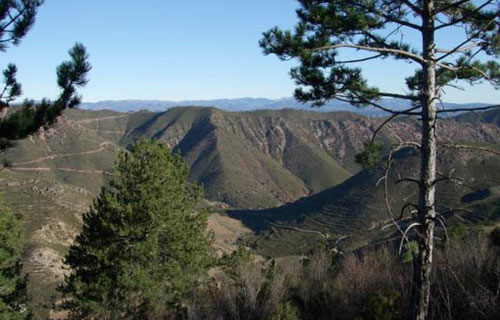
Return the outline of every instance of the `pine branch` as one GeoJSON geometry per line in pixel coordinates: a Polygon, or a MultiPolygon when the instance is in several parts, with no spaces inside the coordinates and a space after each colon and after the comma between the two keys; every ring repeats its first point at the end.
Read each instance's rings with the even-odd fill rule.
{"type": "Polygon", "coordinates": [[[382,54],[378,54],[370,57],[358,59],[350,60],[339,61],[335,61],[336,64],[343,64],[356,63],[363,62],[371,60],[376,59],[382,56],[382,54]]]}
{"type": "MultiPolygon", "coordinates": [[[[400,111],[396,111],[389,108],[387,108],[373,101],[371,101],[363,97],[356,93],[352,93],[360,100],[356,101],[351,100],[347,99],[343,101],[350,102],[354,102],[360,104],[368,104],[378,109],[389,113],[393,115],[397,114],[398,115],[406,115],[410,116],[414,115],[418,115],[420,113],[411,112],[411,108],[406,110],[400,111]]],[[[385,93],[379,93],[379,95],[389,97],[393,97],[401,98],[401,96],[397,94],[385,93]]]]}
{"type": "Polygon", "coordinates": [[[421,15],[423,11],[422,10],[422,9],[418,7],[418,6],[414,4],[409,0],[402,0],[401,2],[408,6],[412,11],[418,15],[421,15]]]}
{"type": "Polygon", "coordinates": [[[459,7],[461,5],[466,3],[470,1],[471,0],[461,0],[454,3],[452,3],[445,7],[440,9],[438,12],[445,12],[452,8],[459,7]]]}
{"type": "MultiPolygon", "coordinates": [[[[445,53],[448,55],[455,53],[461,53],[469,51],[473,49],[474,48],[482,46],[478,43],[475,43],[468,46],[464,48],[460,48],[468,42],[473,40],[471,39],[473,38],[469,38],[459,45],[452,49],[438,49],[434,50],[438,53],[445,53]]],[[[438,61],[443,59],[447,56],[443,56],[435,60],[438,61]]]]}
{"type": "Polygon", "coordinates": [[[414,101],[419,101],[419,98],[415,96],[410,95],[406,95],[391,93],[383,92],[379,92],[378,95],[385,97],[397,98],[414,101]]]}
{"type": "Polygon", "coordinates": [[[422,31],[422,27],[420,26],[405,20],[397,19],[386,14],[382,14],[382,17],[386,18],[389,22],[394,23],[405,26],[418,31],[422,31]]]}
{"type": "MultiPolygon", "coordinates": [[[[495,18],[493,18],[484,26],[479,30],[465,40],[454,48],[454,49],[448,51],[447,53],[440,57],[435,60],[436,61],[440,61],[444,59],[454,53],[459,52],[459,50],[468,49],[463,51],[465,51],[469,50],[469,47],[460,49],[462,48],[461,47],[465,45],[480,35],[490,24],[494,22],[495,18]]],[[[470,48],[472,48],[476,47],[481,45],[480,44],[475,44],[470,48]]]]}
{"type": "Polygon", "coordinates": [[[401,56],[421,64],[425,63],[425,60],[421,56],[404,50],[398,49],[389,48],[373,47],[358,45],[353,44],[341,43],[342,44],[337,44],[320,47],[312,49],[313,52],[318,51],[323,51],[332,50],[340,48],[349,48],[368,51],[386,53],[390,53],[401,56]]]}
{"type": "Polygon", "coordinates": [[[452,149],[460,149],[477,150],[487,152],[500,156],[500,151],[485,147],[468,145],[447,143],[449,144],[438,144],[442,147],[444,147],[452,149]]]}
{"type": "Polygon", "coordinates": [[[11,15],[9,11],[9,17],[10,21],[4,25],[0,26],[0,32],[5,32],[9,26],[16,22],[28,9],[29,8],[25,5],[22,9],[18,11],[18,13],[14,16],[11,15]]]}
{"type": "MultiPolygon", "coordinates": [[[[435,31],[445,28],[461,23],[470,19],[470,16],[478,12],[493,2],[493,0],[488,0],[488,1],[481,5],[471,12],[470,12],[459,19],[455,20],[452,19],[452,21],[435,27],[435,31]]],[[[450,5],[449,8],[450,9],[454,8],[458,6],[450,5]]],[[[443,13],[446,10],[442,10],[443,13]]],[[[467,2],[469,1],[464,1],[467,2]]]]}
{"type": "Polygon", "coordinates": [[[405,115],[412,111],[417,109],[421,107],[414,107],[409,109],[408,109],[392,115],[383,122],[375,131],[372,135],[372,137],[370,143],[372,146],[374,143],[377,135],[385,126],[386,125],[397,117],[403,115],[405,115]]]}
{"type": "Polygon", "coordinates": [[[483,111],[500,108],[500,105],[493,105],[489,106],[481,107],[470,108],[466,108],[448,109],[443,109],[437,110],[437,114],[442,113],[461,112],[465,112],[469,111],[470,112],[483,111]]]}

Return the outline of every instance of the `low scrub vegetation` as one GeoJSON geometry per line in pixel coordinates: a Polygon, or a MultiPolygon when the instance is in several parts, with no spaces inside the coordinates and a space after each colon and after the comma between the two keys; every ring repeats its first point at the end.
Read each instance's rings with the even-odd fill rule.
{"type": "MultiPolygon", "coordinates": [[[[232,319],[237,320],[274,319],[408,319],[411,311],[411,270],[413,262],[400,256],[390,246],[384,246],[338,256],[327,250],[318,250],[306,258],[291,260],[255,261],[244,248],[222,258],[216,271],[205,285],[191,292],[184,305],[184,313],[175,315],[179,319],[232,319]]],[[[449,241],[440,245],[435,258],[431,304],[429,319],[496,319],[500,313],[500,248],[494,241],[495,230],[490,236],[478,234],[462,237],[450,235],[449,241]]]]}

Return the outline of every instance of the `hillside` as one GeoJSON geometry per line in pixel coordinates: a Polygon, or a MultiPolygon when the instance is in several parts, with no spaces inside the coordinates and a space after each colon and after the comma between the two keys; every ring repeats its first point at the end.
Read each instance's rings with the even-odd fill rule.
{"type": "MultiPolygon", "coordinates": [[[[239,219],[259,235],[247,239],[247,243],[261,254],[269,256],[282,256],[307,253],[321,239],[319,232],[333,239],[343,238],[341,246],[347,250],[391,240],[400,237],[390,218],[385,200],[384,183],[380,180],[385,173],[385,164],[381,164],[374,172],[362,171],[339,185],[325,190],[319,193],[280,207],[262,210],[235,210],[230,212],[230,216],[239,219]]],[[[437,185],[436,205],[449,227],[455,223],[464,223],[476,228],[485,228],[500,223],[500,163],[498,156],[487,152],[471,150],[446,150],[438,154],[438,170],[443,175],[451,175],[456,178],[455,183],[443,181],[437,185]]],[[[405,182],[397,183],[403,177],[418,179],[418,158],[412,149],[404,149],[396,154],[388,182],[388,200],[395,219],[399,218],[404,204],[417,202],[417,190],[414,184],[405,182]]],[[[500,150],[499,142],[488,144],[477,141],[474,145],[500,150]]],[[[411,217],[406,211],[402,223],[403,228],[411,222],[411,217]]]]}
{"type": "Polygon", "coordinates": [[[353,152],[345,152],[352,144],[360,148],[361,142],[349,141],[350,137],[336,141],[328,141],[329,130],[339,130],[341,126],[359,121],[360,117],[351,115],[323,115],[289,110],[270,112],[230,113],[211,108],[175,108],[163,113],[140,112],[136,113],[118,113],[110,111],[91,112],[79,110],[69,110],[54,128],[18,143],[17,147],[7,151],[6,158],[10,170],[33,176],[39,175],[62,182],[76,185],[96,192],[112,169],[117,152],[141,137],[160,139],[184,156],[191,167],[191,180],[206,185],[206,193],[210,199],[224,202],[237,207],[269,207],[291,201],[334,185],[343,181],[359,169],[353,162],[353,152]]]}
{"type": "MultiPolygon", "coordinates": [[[[6,166],[0,172],[1,197],[15,210],[24,214],[28,249],[24,258],[25,270],[31,274],[29,291],[36,309],[41,314],[46,310],[56,284],[63,277],[62,258],[80,227],[82,216],[99,190],[113,174],[113,168],[117,153],[141,138],[153,138],[161,140],[183,155],[191,169],[190,180],[204,184],[206,195],[215,211],[223,211],[228,208],[250,228],[262,233],[257,239],[249,235],[250,230],[236,220],[217,214],[210,217],[210,228],[215,231],[217,248],[230,249],[244,237],[263,254],[272,255],[277,251],[282,255],[306,251],[318,238],[314,235],[306,237],[301,233],[269,226],[269,222],[330,232],[333,238],[350,235],[346,245],[354,247],[392,236],[391,228],[379,234],[378,228],[388,224],[381,195],[383,190],[374,187],[380,171],[373,173],[361,172],[353,158],[383,119],[366,117],[350,113],[317,113],[294,110],[264,110],[240,113],[223,111],[214,108],[186,107],[172,109],[161,113],[70,110],[50,129],[22,141],[4,155],[6,166]],[[264,211],[258,209],[278,207],[264,211]]],[[[448,197],[456,199],[463,195],[463,199],[484,212],[482,216],[463,216],[470,221],[476,220],[484,222],[485,218],[497,219],[498,195],[498,160],[477,154],[451,154],[440,157],[444,169],[459,168],[458,172],[477,182],[473,190],[463,190],[448,197]],[[482,168],[473,171],[466,168],[482,168]]],[[[442,121],[439,128],[443,141],[463,141],[481,143],[494,143],[500,141],[500,129],[495,122],[468,118],[442,121]]],[[[387,146],[400,140],[418,140],[418,123],[403,119],[389,124],[379,135],[379,139],[387,146]]],[[[414,172],[416,164],[410,154],[400,154],[401,164],[397,165],[399,172],[414,172]]],[[[407,187],[390,190],[406,195],[407,187]]],[[[444,207],[453,202],[443,202],[444,207]]]]}
{"type": "MultiPolygon", "coordinates": [[[[360,167],[354,161],[354,157],[384,119],[378,118],[369,118],[350,113],[316,113],[293,110],[261,111],[239,113],[222,111],[214,108],[184,107],[171,109],[162,113],[141,112],[133,113],[119,113],[111,111],[92,112],[80,110],[69,110],[54,128],[21,142],[5,155],[11,170],[24,172],[28,175],[41,175],[96,192],[110,174],[117,152],[140,138],[154,138],[165,142],[176,152],[180,152],[191,167],[190,180],[204,185],[207,197],[212,200],[224,202],[234,207],[245,208],[265,208],[283,204],[337,185],[359,171],[360,167]]],[[[441,125],[445,140],[494,141],[498,138],[498,128],[495,124],[482,123],[478,126],[470,122],[443,121],[441,125]]],[[[387,125],[378,137],[387,146],[399,140],[418,140],[418,123],[404,119],[387,125]]]]}
{"type": "MultiPolygon", "coordinates": [[[[367,116],[387,116],[387,113],[376,108],[369,106],[361,108],[355,107],[348,103],[338,100],[334,100],[328,101],[325,105],[320,108],[314,108],[311,103],[302,103],[291,97],[276,99],[259,98],[245,97],[247,98],[225,99],[201,100],[169,101],[161,100],[113,100],[93,102],[87,102],[82,104],[82,109],[91,110],[111,110],[123,112],[132,112],[146,110],[156,112],[162,112],[174,107],[198,106],[209,107],[215,107],[222,110],[240,112],[244,111],[267,110],[278,110],[288,108],[298,110],[320,112],[333,112],[346,111],[353,112],[367,116]]],[[[387,98],[380,101],[383,105],[394,110],[400,110],[409,108],[410,104],[407,100],[394,98],[387,98]]],[[[481,103],[469,103],[465,104],[451,103],[443,103],[447,109],[462,108],[472,108],[486,105],[481,103]]]]}

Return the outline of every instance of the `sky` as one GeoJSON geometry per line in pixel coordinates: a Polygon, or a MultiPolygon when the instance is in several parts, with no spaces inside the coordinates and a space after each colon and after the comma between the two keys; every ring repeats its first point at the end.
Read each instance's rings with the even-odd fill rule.
{"type": "MultiPolygon", "coordinates": [[[[40,9],[34,26],[18,47],[11,47],[4,53],[0,53],[1,69],[9,63],[15,63],[18,68],[18,79],[23,85],[23,97],[38,100],[44,98],[56,98],[58,93],[55,71],[57,65],[68,58],[67,52],[75,42],[81,42],[87,47],[93,68],[89,75],[90,83],[80,91],[85,102],[131,99],[164,100],[192,100],[251,97],[279,98],[292,96],[295,86],[289,75],[289,69],[296,63],[292,61],[283,62],[274,56],[264,56],[258,42],[263,32],[275,26],[290,28],[297,22],[295,11],[298,2],[290,0],[104,0],[47,0],[40,9]]],[[[404,93],[404,78],[412,73],[415,67],[403,62],[384,60],[376,63],[363,64],[363,71],[370,85],[378,86],[384,91],[404,93]]],[[[476,102],[499,103],[500,93],[487,85],[481,85],[465,91],[449,89],[444,100],[450,102],[476,102]]]]}

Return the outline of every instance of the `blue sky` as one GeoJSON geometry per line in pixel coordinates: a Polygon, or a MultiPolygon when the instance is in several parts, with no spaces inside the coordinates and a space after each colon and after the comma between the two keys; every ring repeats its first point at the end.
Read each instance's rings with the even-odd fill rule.
{"type": "MultiPolygon", "coordinates": [[[[250,97],[280,98],[293,95],[294,84],[287,73],[294,62],[283,62],[272,56],[264,56],[258,45],[262,32],[276,25],[285,28],[291,28],[296,22],[295,10],[297,3],[293,0],[138,0],[47,0],[40,10],[34,27],[18,47],[10,47],[6,53],[2,53],[2,67],[11,61],[19,67],[18,80],[22,83],[25,96],[33,99],[54,98],[57,94],[55,67],[67,57],[67,50],[77,41],[83,43],[88,49],[93,69],[90,74],[90,83],[81,91],[85,101],[133,99],[184,100],[250,97]]],[[[399,92],[404,91],[404,78],[415,68],[403,63],[386,60],[379,63],[364,64],[363,68],[370,84],[379,86],[384,90],[399,92]]],[[[499,102],[500,93],[483,84],[467,91],[449,90],[445,100],[452,102],[499,102]]]]}

